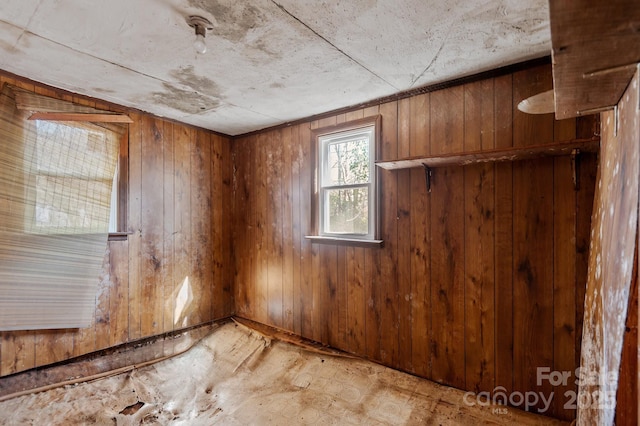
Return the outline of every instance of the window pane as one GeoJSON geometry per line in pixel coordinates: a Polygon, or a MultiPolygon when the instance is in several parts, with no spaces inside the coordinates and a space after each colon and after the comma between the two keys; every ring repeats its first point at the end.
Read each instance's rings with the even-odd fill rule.
{"type": "Polygon", "coordinates": [[[327,158],[327,168],[328,175],[325,180],[326,184],[331,186],[336,185],[356,184],[369,182],[369,137],[362,137],[344,142],[329,143],[328,147],[327,158]]]}
{"type": "Polygon", "coordinates": [[[367,187],[358,187],[360,188],[340,189],[326,190],[325,194],[326,210],[326,224],[325,231],[331,233],[368,234],[368,208],[369,204],[367,187]]]}
{"type": "Polygon", "coordinates": [[[79,123],[74,126],[58,122],[36,120],[37,133],[36,150],[37,162],[37,170],[39,174],[73,176],[97,179],[104,179],[111,178],[114,165],[112,161],[117,158],[118,146],[108,140],[106,130],[91,130],[79,123]]]}
{"type": "Polygon", "coordinates": [[[62,233],[66,234],[83,233],[104,233],[107,228],[109,205],[105,202],[110,199],[112,182],[108,180],[101,181],[59,177],[43,176],[36,176],[35,228],[30,231],[36,233],[62,233]],[[85,197],[81,194],[90,194],[85,197]]]}

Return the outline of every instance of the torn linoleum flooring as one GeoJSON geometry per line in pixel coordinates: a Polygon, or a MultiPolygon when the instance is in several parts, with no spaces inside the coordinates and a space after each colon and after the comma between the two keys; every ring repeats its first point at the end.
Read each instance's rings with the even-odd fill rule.
{"type": "Polygon", "coordinates": [[[0,425],[42,424],[100,424],[104,425],[173,424],[195,425],[304,424],[486,424],[556,424],[554,420],[509,408],[507,414],[493,415],[490,408],[464,405],[463,391],[443,386],[363,360],[320,353],[266,337],[242,325],[227,323],[209,335],[187,352],[173,358],[124,374],[11,399],[0,403],[0,425]]]}

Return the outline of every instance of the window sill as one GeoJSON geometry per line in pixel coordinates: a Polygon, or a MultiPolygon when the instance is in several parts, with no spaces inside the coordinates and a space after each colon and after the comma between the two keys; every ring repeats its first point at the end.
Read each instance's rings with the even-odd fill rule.
{"type": "Polygon", "coordinates": [[[350,238],[342,238],[322,236],[305,236],[305,238],[309,240],[313,243],[325,244],[338,245],[349,246],[372,247],[382,247],[385,241],[381,240],[369,240],[350,238]]]}
{"type": "Polygon", "coordinates": [[[108,241],[125,241],[128,239],[128,235],[132,234],[132,232],[115,232],[113,233],[109,233],[108,236],[108,241]]]}

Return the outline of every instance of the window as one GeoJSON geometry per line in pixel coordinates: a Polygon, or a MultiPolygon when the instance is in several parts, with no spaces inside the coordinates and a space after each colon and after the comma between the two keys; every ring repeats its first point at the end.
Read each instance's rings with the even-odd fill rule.
{"type": "Polygon", "coordinates": [[[372,117],[329,128],[319,129],[314,132],[314,150],[317,161],[316,167],[317,175],[315,193],[315,220],[316,236],[309,237],[318,241],[380,243],[377,239],[377,208],[376,169],[375,164],[379,127],[379,117],[372,117]]]}
{"type": "MultiPolygon", "coordinates": [[[[127,151],[118,153],[128,142],[126,123],[131,121],[127,116],[91,108],[44,96],[5,84],[0,93],[0,330],[17,330],[79,328],[90,326],[94,317],[96,296],[106,250],[112,190],[116,165],[126,164],[127,151]]],[[[127,183],[121,176],[126,167],[117,174],[119,191],[127,183]]],[[[116,210],[123,211],[121,202],[116,210]]]]}
{"type": "Polygon", "coordinates": [[[35,120],[35,146],[33,172],[33,186],[27,186],[28,190],[33,191],[33,214],[26,214],[28,232],[40,234],[70,234],[103,232],[106,226],[105,219],[108,218],[109,203],[113,198],[111,194],[114,178],[113,172],[118,155],[118,135],[102,127],[91,123],[46,121],[35,120]]]}

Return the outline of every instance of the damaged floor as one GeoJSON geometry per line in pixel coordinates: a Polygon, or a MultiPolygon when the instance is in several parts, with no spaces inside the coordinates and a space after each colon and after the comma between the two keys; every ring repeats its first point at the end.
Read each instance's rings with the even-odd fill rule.
{"type": "Polygon", "coordinates": [[[87,424],[110,425],[166,424],[185,425],[335,424],[372,425],[405,424],[409,425],[440,424],[446,425],[469,424],[563,424],[559,421],[509,408],[505,414],[493,414],[490,407],[470,406],[464,403],[464,392],[443,386],[363,360],[324,352],[271,338],[240,324],[227,323],[214,331],[188,351],[173,358],[119,375],[18,397],[0,402],[0,425],[48,424],[87,424]]]}

